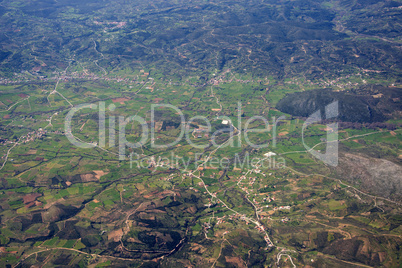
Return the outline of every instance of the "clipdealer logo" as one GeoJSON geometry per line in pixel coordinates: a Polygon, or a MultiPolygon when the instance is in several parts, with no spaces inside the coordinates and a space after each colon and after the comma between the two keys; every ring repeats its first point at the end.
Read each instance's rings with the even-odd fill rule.
{"type": "MultiPolygon", "coordinates": [[[[232,124],[232,120],[226,116],[219,117],[224,127],[217,130],[213,133],[206,144],[194,143],[191,139],[191,127],[196,122],[202,122],[205,133],[212,133],[212,125],[209,118],[199,115],[195,116],[186,121],[184,114],[179,108],[169,104],[155,104],[151,105],[151,119],[149,124],[143,117],[136,115],[127,117],[110,115],[106,119],[106,111],[114,112],[116,108],[115,104],[110,104],[107,108],[105,102],[100,102],[97,104],[81,104],[72,108],[68,113],[65,119],[65,134],[69,141],[75,146],[79,148],[88,149],[96,147],[105,148],[108,140],[108,148],[118,147],[118,154],[119,160],[127,160],[126,149],[131,148],[133,149],[142,147],[150,141],[151,148],[158,149],[166,149],[176,146],[184,138],[188,144],[197,149],[203,149],[211,145],[216,148],[235,147],[241,148],[243,139],[252,149],[262,149],[267,148],[272,144],[272,148],[276,148],[277,142],[277,128],[280,121],[286,119],[286,116],[273,117],[271,121],[262,116],[254,116],[248,119],[243,123],[244,120],[241,115],[242,106],[239,101],[238,106],[237,125],[232,124]],[[174,141],[167,144],[156,144],[155,134],[156,110],[161,107],[172,110],[180,119],[180,132],[174,141]],[[80,111],[85,109],[89,109],[98,112],[99,126],[98,143],[90,143],[83,141],[75,136],[72,131],[72,122],[75,115],[80,111]],[[127,140],[126,135],[126,128],[128,124],[136,122],[141,130],[141,135],[140,140],[134,143],[127,140]],[[256,144],[251,141],[249,137],[249,133],[266,133],[271,136],[271,141],[264,144],[256,144]],[[229,133],[229,139],[223,145],[216,142],[218,136],[224,133],[229,133]],[[265,127],[261,129],[255,129],[249,128],[251,124],[257,121],[265,127]],[[108,124],[108,136],[106,138],[106,128],[108,124]],[[118,134],[115,133],[118,128],[118,134]]],[[[305,142],[305,130],[309,125],[321,122],[321,114],[318,110],[308,118],[305,122],[302,129],[302,142],[307,152],[330,166],[337,166],[338,162],[338,124],[335,123],[327,125],[327,147],[325,153],[321,153],[308,146],[305,142]]],[[[325,108],[326,119],[335,118],[338,116],[338,102],[333,102],[325,108]]]]}
{"type": "MultiPolygon", "coordinates": [[[[332,123],[326,125],[326,148],[325,153],[321,153],[305,144],[305,130],[309,125],[323,121],[322,120],[321,115],[321,111],[317,111],[309,117],[307,119],[303,125],[302,132],[302,139],[303,145],[308,152],[312,155],[326,164],[335,167],[338,165],[338,145],[339,141],[338,134],[338,123],[332,123]]],[[[326,119],[333,119],[339,116],[339,104],[337,100],[325,107],[325,115],[326,119]]]]}

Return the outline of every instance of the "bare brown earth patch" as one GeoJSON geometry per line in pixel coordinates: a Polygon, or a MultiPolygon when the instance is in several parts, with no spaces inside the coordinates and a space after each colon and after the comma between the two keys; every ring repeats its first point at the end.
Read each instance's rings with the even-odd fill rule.
{"type": "Polygon", "coordinates": [[[95,176],[98,180],[103,176],[108,174],[108,172],[105,172],[101,170],[95,170],[93,171],[96,175],[95,176]]]}
{"type": "Polygon", "coordinates": [[[29,96],[26,94],[22,93],[17,95],[21,98],[26,98],[29,96]]]}
{"type": "Polygon", "coordinates": [[[95,176],[94,174],[83,174],[79,177],[81,177],[82,182],[87,182],[96,181],[98,180],[95,176]]]}
{"type": "Polygon", "coordinates": [[[82,182],[88,182],[99,181],[100,178],[109,173],[99,170],[94,170],[93,173],[86,174],[82,174],[80,175],[82,182]]]}
{"type": "Polygon", "coordinates": [[[225,259],[227,263],[234,264],[236,267],[245,268],[247,267],[245,266],[244,263],[240,257],[235,257],[225,256],[225,259]]]}
{"type": "Polygon", "coordinates": [[[116,99],[112,99],[113,103],[117,103],[124,104],[125,102],[131,100],[128,98],[114,98],[116,99]]]}
{"type": "Polygon", "coordinates": [[[113,240],[115,242],[119,242],[121,239],[123,235],[123,231],[120,227],[120,229],[115,230],[109,233],[108,236],[108,240],[113,240]]]}
{"type": "Polygon", "coordinates": [[[36,193],[32,194],[30,194],[23,197],[23,200],[24,204],[30,203],[35,201],[38,197],[42,196],[42,194],[36,193]]]}

